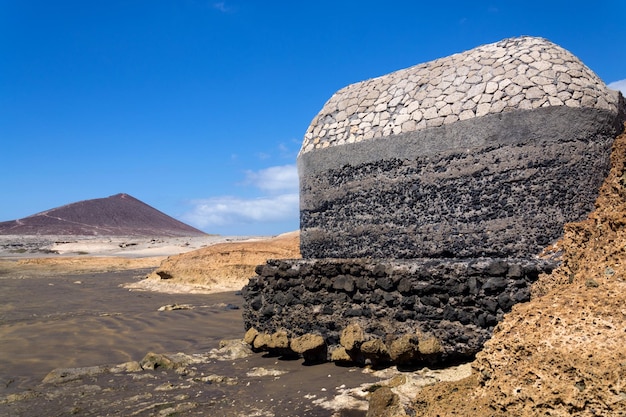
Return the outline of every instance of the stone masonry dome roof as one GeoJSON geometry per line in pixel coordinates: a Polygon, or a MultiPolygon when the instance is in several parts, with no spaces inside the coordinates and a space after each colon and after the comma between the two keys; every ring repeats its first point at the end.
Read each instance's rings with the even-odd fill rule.
{"type": "Polygon", "coordinates": [[[531,37],[518,37],[505,40],[394,72],[386,75],[350,85],[335,93],[313,120],[304,137],[301,154],[314,150],[411,132],[430,127],[436,127],[468,119],[515,110],[530,110],[542,107],[557,106],[593,108],[617,112],[618,99],[593,72],[571,53],[543,38],[531,37]]]}

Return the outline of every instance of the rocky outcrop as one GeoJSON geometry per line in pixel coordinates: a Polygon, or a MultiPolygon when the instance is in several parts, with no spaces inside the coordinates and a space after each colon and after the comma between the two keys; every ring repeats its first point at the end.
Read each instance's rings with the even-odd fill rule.
{"type": "Polygon", "coordinates": [[[170,287],[177,285],[190,285],[206,291],[238,291],[245,285],[250,276],[254,274],[255,267],[268,259],[299,258],[299,231],[282,234],[271,238],[220,243],[189,252],[171,256],[164,260],[159,267],[148,275],[144,283],[156,286],[170,287]]]}
{"type": "Polygon", "coordinates": [[[479,351],[503,316],[516,303],[529,300],[529,286],[543,272],[550,272],[557,262],[538,260],[537,253],[560,237],[565,223],[581,219],[591,211],[600,185],[608,172],[610,147],[615,137],[622,131],[625,109],[623,96],[608,89],[596,75],[570,53],[545,39],[527,37],[509,39],[346,87],[335,94],[314,119],[305,136],[298,161],[300,179],[301,247],[302,260],[270,262],[260,267],[244,291],[246,326],[262,334],[287,333],[289,338],[316,333],[325,339],[330,357],[341,361],[410,363],[470,357],[479,351]],[[346,343],[341,332],[357,324],[363,333],[360,340],[346,343]]]}

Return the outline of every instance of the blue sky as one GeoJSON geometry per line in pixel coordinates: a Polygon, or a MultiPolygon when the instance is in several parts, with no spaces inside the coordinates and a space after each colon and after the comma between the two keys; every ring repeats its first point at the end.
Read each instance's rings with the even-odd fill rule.
{"type": "Polygon", "coordinates": [[[626,91],[626,3],[622,1],[449,1],[443,2],[381,1],[124,0],[0,0],[0,184],[2,191],[0,221],[16,219],[76,201],[127,193],[168,214],[212,234],[276,234],[299,228],[296,159],[303,135],[312,119],[334,92],[346,85],[513,36],[528,35],[544,37],[573,52],[608,84],[626,91]]]}

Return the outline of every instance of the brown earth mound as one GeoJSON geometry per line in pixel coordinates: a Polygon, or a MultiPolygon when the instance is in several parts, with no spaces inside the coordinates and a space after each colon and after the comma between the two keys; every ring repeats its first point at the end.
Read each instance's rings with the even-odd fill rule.
{"type": "Polygon", "coordinates": [[[473,376],[464,380],[432,386],[418,393],[414,407],[419,416],[609,416],[626,415],[626,286],[626,132],[614,142],[611,172],[601,189],[595,210],[586,220],[566,225],[563,239],[550,250],[563,255],[563,265],[550,275],[541,277],[534,287],[532,301],[516,306],[496,328],[493,336],[473,364],[473,376]]]}
{"type": "Polygon", "coordinates": [[[209,292],[240,290],[254,274],[255,266],[263,264],[269,259],[300,258],[300,233],[298,231],[283,234],[273,238],[247,241],[222,243],[179,255],[169,257],[138,286],[156,290],[184,285],[203,289],[209,292]]]}
{"type": "Polygon", "coordinates": [[[45,211],[22,219],[0,222],[0,235],[93,235],[116,236],[205,236],[205,233],[173,218],[129,195],[123,193],[108,197],[77,202],[45,211]]]}

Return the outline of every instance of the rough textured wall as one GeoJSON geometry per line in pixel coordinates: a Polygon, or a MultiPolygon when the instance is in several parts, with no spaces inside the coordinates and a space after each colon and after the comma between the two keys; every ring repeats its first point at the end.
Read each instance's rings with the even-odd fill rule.
{"type": "MultiPolygon", "coordinates": [[[[439,348],[432,359],[441,361],[472,357],[490,336],[495,326],[515,303],[530,300],[529,286],[543,272],[549,272],[557,265],[553,262],[516,259],[494,259],[482,258],[470,260],[378,260],[356,259],[292,260],[273,260],[257,268],[258,277],[252,279],[242,292],[246,301],[243,314],[246,326],[270,334],[275,334],[287,329],[286,342],[308,334],[324,335],[324,342],[332,355],[333,350],[344,348],[352,361],[359,362],[369,359],[380,362],[391,361],[383,352],[367,358],[360,346],[346,346],[346,342],[341,340],[341,333],[350,325],[358,325],[363,331],[363,342],[377,340],[391,348],[391,343],[406,335],[425,335],[436,338],[439,348]]],[[[290,344],[285,342],[282,353],[288,351],[290,344]]],[[[410,354],[419,356],[419,349],[410,354]]]]}
{"type": "Polygon", "coordinates": [[[528,300],[529,287],[541,271],[550,271],[557,263],[538,259],[536,254],[562,234],[564,224],[582,218],[592,209],[600,184],[608,172],[611,142],[623,128],[625,101],[619,93],[611,91],[572,54],[543,39],[525,37],[507,40],[346,87],[332,97],[309,126],[298,160],[300,180],[301,260],[267,261],[244,289],[246,338],[257,349],[304,356],[308,360],[410,363],[468,357],[479,351],[498,321],[516,303],[528,300]]]}
{"type": "Polygon", "coordinates": [[[579,219],[591,210],[599,186],[608,171],[610,145],[623,126],[623,100],[569,52],[543,39],[519,37],[479,48],[346,87],[335,94],[316,117],[307,132],[299,158],[301,210],[301,251],[304,258],[350,257],[403,258],[429,257],[524,256],[535,254],[561,234],[564,223],[579,219]]]}
{"type": "Polygon", "coordinates": [[[412,67],[345,87],[332,96],[312,122],[305,135],[301,153],[314,150],[410,132],[428,127],[435,127],[473,118],[516,110],[528,110],[552,106],[583,107],[616,112],[616,98],[608,93],[605,84],[576,57],[564,49],[542,38],[523,37],[509,39],[412,67]]]}

